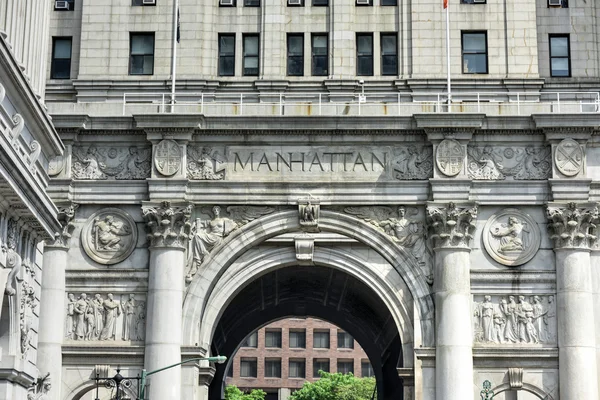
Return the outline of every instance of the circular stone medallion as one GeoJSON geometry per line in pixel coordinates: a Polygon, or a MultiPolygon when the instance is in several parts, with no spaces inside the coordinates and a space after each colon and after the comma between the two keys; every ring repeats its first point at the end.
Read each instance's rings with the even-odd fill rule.
{"type": "Polygon", "coordinates": [[[182,159],[182,152],[180,147],[174,140],[166,139],[168,140],[163,140],[156,146],[154,162],[159,173],[165,176],[172,176],[176,174],[181,167],[182,159]]]}
{"type": "Polygon", "coordinates": [[[524,264],[533,258],[540,246],[541,238],[539,227],[532,217],[516,209],[505,209],[500,212],[491,216],[484,227],[483,234],[483,238],[484,246],[488,254],[496,261],[501,264],[508,266],[516,266],[524,264]]]}
{"type": "Polygon", "coordinates": [[[137,242],[137,230],[136,225],[132,218],[126,213],[119,209],[113,208],[107,208],[94,213],[86,222],[82,229],[81,236],[82,245],[87,255],[92,259],[100,264],[109,265],[118,263],[126,259],[133,251],[137,242]]]}
{"type": "Polygon", "coordinates": [[[554,160],[557,168],[564,176],[575,176],[581,171],[583,164],[583,159],[584,155],[581,146],[575,141],[571,139],[566,139],[561,141],[556,148],[554,160]]]}
{"type": "Polygon", "coordinates": [[[54,176],[58,175],[63,171],[65,163],[65,160],[63,156],[57,156],[51,159],[50,160],[48,166],[48,175],[50,176],[54,176]]]}
{"type": "Polygon", "coordinates": [[[462,147],[459,142],[453,139],[445,139],[437,146],[436,153],[436,164],[439,170],[446,176],[456,176],[463,170],[464,158],[465,155],[462,147]]]}

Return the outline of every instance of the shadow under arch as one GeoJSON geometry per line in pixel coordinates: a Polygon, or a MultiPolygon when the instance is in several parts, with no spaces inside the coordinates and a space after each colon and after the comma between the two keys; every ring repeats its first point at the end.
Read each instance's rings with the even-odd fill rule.
{"type": "MultiPolygon", "coordinates": [[[[519,390],[527,391],[527,392],[531,393],[536,396],[540,399],[545,400],[554,400],[552,396],[540,388],[534,385],[527,383],[523,382],[523,386],[519,390]]],[[[499,385],[492,389],[495,395],[499,394],[506,391],[514,390],[509,383],[504,383],[499,385]]]]}
{"type": "MultiPolygon", "coordinates": [[[[183,307],[183,344],[197,345],[199,338],[199,330],[207,308],[207,301],[215,290],[220,277],[228,270],[229,266],[249,249],[275,236],[291,232],[301,232],[297,211],[281,211],[260,218],[235,231],[205,259],[199,273],[194,279],[187,290],[183,307]]],[[[429,287],[423,274],[415,259],[393,241],[389,236],[367,223],[352,216],[332,211],[322,210],[319,219],[319,229],[324,232],[338,233],[358,241],[380,254],[396,271],[405,283],[416,306],[420,323],[423,346],[434,346],[434,305],[429,287]]]]}

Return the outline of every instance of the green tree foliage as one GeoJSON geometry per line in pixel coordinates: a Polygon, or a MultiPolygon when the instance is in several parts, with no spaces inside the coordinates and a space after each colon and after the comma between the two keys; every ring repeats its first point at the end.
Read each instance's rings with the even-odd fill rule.
{"type": "MultiPolygon", "coordinates": [[[[347,374],[335,373],[335,374],[319,371],[321,377],[318,381],[305,383],[302,388],[291,395],[290,400],[371,400],[373,396],[376,384],[375,378],[357,378],[351,373],[347,374]]],[[[375,392],[375,399],[377,397],[375,392]]]]}
{"type": "Polygon", "coordinates": [[[264,400],[267,393],[260,389],[254,389],[247,393],[242,392],[241,390],[234,385],[228,385],[225,389],[225,400],[264,400]]]}

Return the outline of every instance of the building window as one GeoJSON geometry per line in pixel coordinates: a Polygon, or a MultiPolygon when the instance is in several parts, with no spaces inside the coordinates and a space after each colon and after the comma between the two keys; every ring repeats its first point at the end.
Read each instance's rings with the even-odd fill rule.
{"type": "Polygon", "coordinates": [[[156,0],[155,1],[143,0],[132,0],[132,6],[156,6],[156,0]]]}
{"type": "Polygon", "coordinates": [[[330,363],[328,359],[313,359],[313,377],[316,378],[320,377],[319,371],[328,372],[330,372],[330,363]]]}
{"type": "Polygon", "coordinates": [[[357,76],[373,76],[373,33],[356,33],[357,59],[357,76]]]}
{"type": "Polygon", "coordinates": [[[243,76],[258,76],[259,70],[259,36],[256,34],[245,34],[243,37],[243,76]]]}
{"type": "Polygon", "coordinates": [[[396,6],[397,4],[397,0],[381,0],[381,6],[396,6]]]}
{"type": "Polygon", "coordinates": [[[289,362],[289,378],[305,378],[305,360],[295,360],[291,359],[289,362]]]}
{"type": "Polygon", "coordinates": [[[350,334],[346,332],[342,331],[338,331],[337,337],[338,341],[338,348],[344,348],[353,349],[354,347],[354,340],[350,334]]]}
{"type": "Polygon", "coordinates": [[[568,34],[566,35],[549,35],[550,57],[550,75],[553,77],[571,77],[570,64],[570,38],[568,34]]]}
{"type": "Polygon", "coordinates": [[[343,374],[354,373],[354,364],[352,360],[341,360],[337,362],[337,372],[343,374]]]}
{"type": "Polygon", "coordinates": [[[300,330],[290,330],[289,335],[289,347],[292,348],[305,348],[306,346],[306,333],[304,329],[300,330]]]}
{"type": "Polygon", "coordinates": [[[375,376],[374,371],[370,362],[368,361],[363,361],[365,360],[361,361],[361,377],[373,377],[375,376]]]}
{"type": "Polygon", "coordinates": [[[129,75],[153,75],[154,57],[154,40],[155,38],[154,33],[130,33],[130,58],[129,75]]]}
{"type": "Polygon", "coordinates": [[[55,37],[53,40],[53,49],[51,67],[51,79],[70,79],[71,62],[72,42],[72,37],[55,37]]]}
{"type": "Polygon", "coordinates": [[[219,63],[218,70],[219,76],[234,76],[235,66],[235,34],[219,34],[219,44],[218,48],[219,54],[219,63]]]}
{"type": "Polygon", "coordinates": [[[312,0],[312,6],[328,6],[328,0],[312,0]]]}
{"type": "Polygon", "coordinates": [[[260,7],[260,0],[244,0],[244,6],[247,7],[260,7]]]}
{"type": "Polygon", "coordinates": [[[312,66],[311,68],[313,76],[324,76],[328,75],[328,38],[327,34],[313,34],[311,38],[312,58],[312,66]]]}
{"type": "Polygon", "coordinates": [[[257,332],[254,332],[248,336],[244,341],[241,346],[244,347],[249,347],[256,348],[258,343],[258,336],[257,332]]]}
{"type": "Polygon", "coordinates": [[[397,41],[397,33],[381,33],[381,71],[382,75],[397,75],[398,71],[397,41]]]}
{"type": "Polygon", "coordinates": [[[290,76],[303,76],[304,72],[304,34],[288,34],[287,41],[287,74],[290,76]]]}
{"type": "Polygon", "coordinates": [[[569,7],[568,0],[547,0],[548,2],[548,8],[552,7],[553,8],[567,8],[569,7]]]}
{"type": "Polygon", "coordinates": [[[242,358],[240,362],[240,376],[243,377],[249,377],[256,378],[257,376],[257,359],[255,358],[242,358]]]}
{"type": "Polygon", "coordinates": [[[282,334],[281,330],[267,330],[265,333],[265,347],[270,348],[281,348],[282,342],[282,334]]]}
{"type": "Polygon", "coordinates": [[[313,348],[329,348],[330,346],[330,335],[329,330],[325,330],[327,331],[314,331],[313,334],[313,348]]]}
{"type": "Polygon", "coordinates": [[[265,367],[264,376],[267,378],[281,378],[281,359],[265,359],[265,367]]]}
{"type": "Polygon", "coordinates": [[[487,32],[462,32],[462,72],[465,74],[488,74],[487,46],[487,32]]]}
{"type": "Polygon", "coordinates": [[[54,1],[54,10],[57,11],[74,11],[75,9],[75,0],[67,0],[65,1],[54,1]]]}

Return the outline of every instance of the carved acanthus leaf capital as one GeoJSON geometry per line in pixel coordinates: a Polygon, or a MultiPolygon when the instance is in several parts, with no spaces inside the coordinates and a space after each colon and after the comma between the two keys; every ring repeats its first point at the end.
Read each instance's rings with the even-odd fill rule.
{"type": "Polygon", "coordinates": [[[430,236],[433,242],[435,248],[469,248],[469,243],[473,236],[476,226],[475,224],[477,216],[477,205],[473,204],[465,204],[459,205],[451,202],[446,205],[429,204],[426,211],[428,225],[431,232],[430,236]]]}
{"type": "Polygon", "coordinates": [[[69,206],[60,208],[58,213],[57,218],[61,225],[62,229],[60,232],[56,232],[53,239],[47,241],[45,246],[54,247],[58,247],[69,248],[69,241],[72,236],[72,233],[75,227],[73,223],[74,216],[77,209],[79,205],[72,202],[69,206]]]}
{"type": "Polygon", "coordinates": [[[193,205],[175,206],[168,201],[164,201],[159,205],[152,206],[150,205],[142,207],[142,212],[147,224],[147,237],[150,243],[150,247],[168,247],[181,248],[185,249],[191,234],[191,216],[193,205]]]}
{"type": "Polygon", "coordinates": [[[553,241],[555,249],[591,249],[597,241],[597,226],[600,221],[600,214],[597,206],[588,204],[580,205],[572,202],[565,205],[553,204],[548,205],[547,209],[548,227],[550,237],[553,241]]]}

